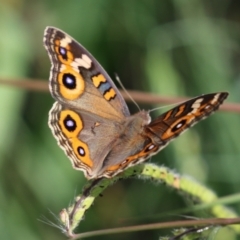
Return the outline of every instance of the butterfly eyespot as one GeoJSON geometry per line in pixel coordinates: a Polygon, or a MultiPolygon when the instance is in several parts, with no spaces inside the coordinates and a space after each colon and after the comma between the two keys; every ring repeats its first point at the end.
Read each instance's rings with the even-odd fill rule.
{"type": "Polygon", "coordinates": [[[84,157],[86,153],[85,154],[85,150],[81,147],[78,147],[77,150],[80,156],[84,157]]]}
{"type": "Polygon", "coordinates": [[[69,115],[68,114],[64,120],[64,125],[67,130],[71,132],[75,131],[77,125],[76,124],[75,120],[69,115]]]}
{"type": "Polygon", "coordinates": [[[174,126],[172,128],[172,132],[174,132],[180,129],[180,127],[181,129],[183,125],[184,126],[186,124],[187,120],[183,119],[183,120],[179,122],[174,126]]]}
{"type": "Polygon", "coordinates": [[[152,150],[155,146],[156,145],[152,144],[145,150],[148,151],[152,150]]]}
{"type": "Polygon", "coordinates": [[[65,48],[61,47],[59,47],[59,52],[63,59],[67,60],[67,52],[65,48]]]}
{"type": "Polygon", "coordinates": [[[76,80],[75,76],[69,73],[65,73],[63,76],[62,81],[65,87],[69,89],[75,89],[76,87],[76,80]]]}

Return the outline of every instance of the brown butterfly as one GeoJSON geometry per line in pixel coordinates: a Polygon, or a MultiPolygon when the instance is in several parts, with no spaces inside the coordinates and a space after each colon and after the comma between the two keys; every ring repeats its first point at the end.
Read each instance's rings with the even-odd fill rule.
{"type": "Polygon", "coordinates": [[[224,92],[213,93],[200,96],[189,100],[173,108],[152,121],[148,111],[141,111],[134,115],[130,115],[127,105],[122,96],[111,79],[105,71],[89,52],[82,46],[68,35],[60,30],[52,27],[47,27],[44,36],[44,44],[50,58],[52,65],[50,75],[50,91],[52,95],[56,100],[49,114],[49,125],[55,138],[57,139],[59,145],[70,159],[72,164],[75,169],[83,171],[85,175],[88,179],[103,177],[110,178],[121,172],[128,167],[133,166],[144,161],[161,150],[171,141],[197,122],[205,118],[218,109],[219,105],[227,98],[228,93],[224,92]]]}

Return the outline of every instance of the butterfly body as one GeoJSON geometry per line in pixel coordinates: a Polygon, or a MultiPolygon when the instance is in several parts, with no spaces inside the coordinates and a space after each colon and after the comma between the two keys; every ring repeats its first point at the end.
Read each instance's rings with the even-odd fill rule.
{"type": "Polygon", "coordinates": [[[87,178],[112,177],[123,171],[124,169],[142,162],[162,149],[173,139],[197,122],[214,112],[229,94],[224,92],[208,94],[191,99],[181,104],[161,115],[152,121],[148,111],[141,111],[133,115],[130,115],[128,108],[122,96],[108,75],[100,65],[86,49],[65,33],[55,28],[49,27],[45,29],[44,40],[44,44],[50,58],[52,64],[49,85],[51,94],[56,100],[49,114],[49,125],[59,145],[64,151],[71,161],[74,168],[83,171],[87,178]]]}

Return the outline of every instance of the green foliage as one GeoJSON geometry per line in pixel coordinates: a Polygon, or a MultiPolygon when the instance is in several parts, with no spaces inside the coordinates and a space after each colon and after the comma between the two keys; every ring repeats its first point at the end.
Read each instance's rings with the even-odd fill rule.
{"type": "MultiPolygon", "coordinates": [[[[111,76],[116,71],[127,89],[140,90],[166,96],[194,96],[209,92],[226,91],[230,93],[229,101],[240,102],[239,62],[240,46],[239,18],[240,8],[239,2],[231,0],[219,1],[197,1],[117,0],[41,1],[37,0],[15,1],[2,0],[0,4],[0,79],[20,79],[27,78],[48,80],[50,64],[42,43],[43,31],[46,26],[55,26],[68,33],[84,45],[99,61],[111,76]]],[[[86,182],[82,173],[73,170],[70,163],[52,136],[47,124],[48,112],[53,102],[49,93],[28,91],[1,85],[0,90],[0,179],[0,239],[32,239],[67,239],[59,230],[48,226],[39,221],[44,216],[54,221],[48,209],[57,214],[73,197],[79,193],[86,182]]],[[[213,116],[190,130],[151,160],[175,169],[180,173],[192,176],[205,185],[211,187],[220,196],[226,196],[239,191],[240,148],[239,142],[240,120],[239,113],[218,112],[213,116]]],[[[180,216],[169,216],[167,212],[186,207],[185,201],[178,194],[161,185],[154,185],[149,182],[137,181],[130,179],[119,182],[108,188],[89,211],[78,232],[157,221],[174,220],[180,216]],[[166,217],[152,218],[160,213],[166,217]]],[[[156,230],[103,237],[106,239],[157,239],[161,236],[169,235],[171,231],[156,230]]],[[[231,233],[221,231],[214,236],[216,240],[235,239],[231,233]]],[[[239,199],[232,206],[236,212],[240,212],[239,199]]],[[[130,108],[133,113],[137,109],[130,104],[130,108]]],[[[146,109],[157,106],[140,106],[146,109]]],[[[104,239],[100,236],[91,239],[104,239]]]]}

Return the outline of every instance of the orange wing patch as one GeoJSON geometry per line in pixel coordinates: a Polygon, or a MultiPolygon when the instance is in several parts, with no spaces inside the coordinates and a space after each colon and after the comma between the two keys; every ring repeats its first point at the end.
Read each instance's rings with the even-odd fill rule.
{"type": "Polygon", "coordinates": [[[115,97],[116,95],[116,93],[114,89],[112,87],[110,90],[104,93],[104,98],[108,101],[109,101],[115,97]]]}
{"type": "Polygon", "coordinates": [[[97,75],[92,77],[92,80],[95,87],[98,88],[101,84],[102,83],[106,82],[106,78],[101,74],[99,74],[97,75]]]}
{"type": "Polygon", "coordinates": [[[93,166],[93,162],[91,158],[90,159],[90,154],[89,149],[87,144],[81,141],[78,137],[78,136],[83,128],[83,123],[79,115],[73,111],[69,110],[62,110],[64,111],[60,112],[59,123],[61,129],[64,135],[68,138],[72,145],[73,150],[76,156],[78,161],[75,160],[77,159],[73,159],[74,165],[77,168],[81,168],[82,163],[86,165],[91,168],[93,166]]]}

